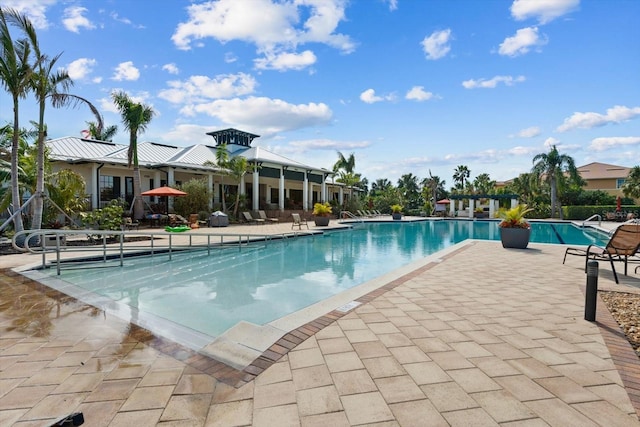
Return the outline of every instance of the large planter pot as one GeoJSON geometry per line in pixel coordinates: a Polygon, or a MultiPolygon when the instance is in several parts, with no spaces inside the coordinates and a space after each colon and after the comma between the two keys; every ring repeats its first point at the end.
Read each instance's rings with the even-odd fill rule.
{"type": "Polygon", "coordinates": [[[531,230],[528,228],[506,228],[500,227],[500,236],[502,244],[504,248],[511,248],[524,249],[528,246],[530,235],[531,230]]]}
{"type": "Polygon", "coordinates": [[[401,220],[402,218],[402,214],[400,213],[392,213],[392,216],[393,220],[401,220]]]}
{"type": "Polygon", "coordinates": [[[315,220],[315,225],[318,226],[328,226],[330,221],[330,217],[326,216],[327,217],[317,216],[313,219],[315,220]]]}

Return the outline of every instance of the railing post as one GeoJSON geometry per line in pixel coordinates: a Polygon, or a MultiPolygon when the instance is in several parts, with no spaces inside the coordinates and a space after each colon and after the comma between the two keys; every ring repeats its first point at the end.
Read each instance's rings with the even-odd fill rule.
{"type": "Polygon", "coordinates": [[[588,321],[596,321],[596,312],[598,284],[598,261],[589,261],[587,265],[587,280],[586,284],[585,307],[585,313],[584,318],[588,321]]]}

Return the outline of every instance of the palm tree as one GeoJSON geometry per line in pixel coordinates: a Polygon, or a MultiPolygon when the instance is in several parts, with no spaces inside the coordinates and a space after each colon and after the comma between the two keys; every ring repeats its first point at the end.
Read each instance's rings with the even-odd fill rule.
{"type": "MultiPolygon", "coordinates": [[[[243,179],[245,175],[253,170],[253,165],[249,164],[246,158],[241,156],[237,156],[232,158],[226,162],[226,167],[229,171],[228,174],[236,185],[239,186],[243,179]]],[[[240,201],[240,191],[239,187],[236,193],[236,199],[233,213],[234,217],[237,217],[240,201]]],[[[254,191],[258,191],[257,187],[254,191]]]]}
{"type": "MultiPolygon", "coordinates": [[[[20,132],[19,123],[19,99],[24,99],[31,88],[30,84],[33,71],[30,65],[29,60],[31,53],[31,47],[27,39],[21,39],[14,41],[9,30],[9,23],[14,23],[28,19],[13,9],[4,9],[0,7],[0,84],[11,94],[14,114],[11,150],[11,189],[13,209],[14,213],[20,211],[21,203],[19,187],[18,154],[20,132]]],[[[24,228],[21,215],[17,214],[13,218],[15,231],[20,233],[24,228]]]]}
{"type": "Polygon", "coordinates": [[[354,153],[351,153],[347,159],[342,153],[338,151],[337,153],[339,158],[336,162],[333,167],[333,172],[339,174],[339,178],[335,181],[345,184],[349,189],[349,199],[352,199],[352,191],[353,186],[360,182],[360,174],[354,174],[355,166],[355,158],[354,153]]]}
{"type": "Polygon", "coordinates": [[[454,182],[456,182],[456,188],[463,190],[465,189],[465,182],[470,176],[470,171],[468,167],[464,165],[458,165],[454,171],[453,178],[454,182]]]}
{"type": "Polygon", "coordinates": [[[496,180],[490,180],[490,175],[486,173],[482,173],[475,178],[473,184],[477,193],[480,194],[492,194],[495,189],[496,180]]]}
{"type": "Polygon", "coordinates": [[[134,215],[134,219],[141,219],[143,216],[143,206],[141,196],[141,183],[138,159],[137,140],[138,134],[145,131],[149,123],[155,115],[155,111],[149,106],[139,103],[134,102],[124,91],[112,93],[112,98],[122,117],[122,121],[125,129],[129,131],[130,137],[130,141],[127,155],[128,157],[128,168],[133,165],[134,215]]]}
{"type": "Polygon", "coordinates": [[[640,166],[634,166],[630,171],[622,187],[623,192],[625,196],[630,197],[636,198],[640,198],[640,166]]]}
{"type": "Polygon", "coordinates": [[[427,188],[431,191],[431,196],[434,206],[437,201],[439,192],[444,192],[445,181],[440,179],[440,177],[432,175],[431,171],[429,169],[429,177],[424,179],[422,182],[422,185],[427,188]]]}
{"type": "Polygon", "coordinates": [[[386,189],[392,187],[392,184],[388,179],[384,178],[380,178],[371,184],[371,189],[370,196],[374,197],[375,196],[382,192],[386,189]]]}
{"type": "Polygon", "coordinates": [[[88,127],[88,133],[90,138],[95,140],[102,141],[111,142],[116,133],[118,129],[117,125],[110,125],[105,128],[101,128],[98,122],[87,121],[86,123],[88,127]]]}
{"type": "Polygon", "coordinates": [[[566,173],[573,181],[579,182],[580,178],[573,158],[567,155],[559,153],[555,145],[553,145],[549,153],[541,153],[534,156],[532,172],[538,179],[542,179],[549,184],[551,201],[551,217],[554,217],[557,209],[560,219],[562,219],[563,215],[558,199],[558,187],[564,184],[566,173]]]}
{"type": "Polygon", "coordinates": [[[404,200],[408,203],[407,209],[417,209],[421,205],[420,200],[420,195],[418,183],[418,177],[413,175],[412,173],[402,175],[397,184],[398,189],[402,192],[404,200]]]}

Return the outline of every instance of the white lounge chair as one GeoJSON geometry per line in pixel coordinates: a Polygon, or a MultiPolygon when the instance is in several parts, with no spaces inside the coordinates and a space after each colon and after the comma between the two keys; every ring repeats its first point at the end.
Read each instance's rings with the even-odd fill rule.
{"type": "Polygon", "coordinates": [[[301,226],[304,225],[309,229],[308,224],[306,219],[302,218],[301,218],[300,214],[296,213],[292,213],[293,222],[292,223],[292,229],[297,226],[301,231],[301,226]]]}

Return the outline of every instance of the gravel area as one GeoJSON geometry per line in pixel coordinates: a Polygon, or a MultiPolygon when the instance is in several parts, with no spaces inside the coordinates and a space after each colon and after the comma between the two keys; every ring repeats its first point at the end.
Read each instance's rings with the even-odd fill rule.
{"type": "Polygon", "coordinates": [[[640,358],[640,294],[636,294],[620,292],[600,291],[600,295],[605,304],[625,334],[628,340],[637,354],[640,358]]]}

